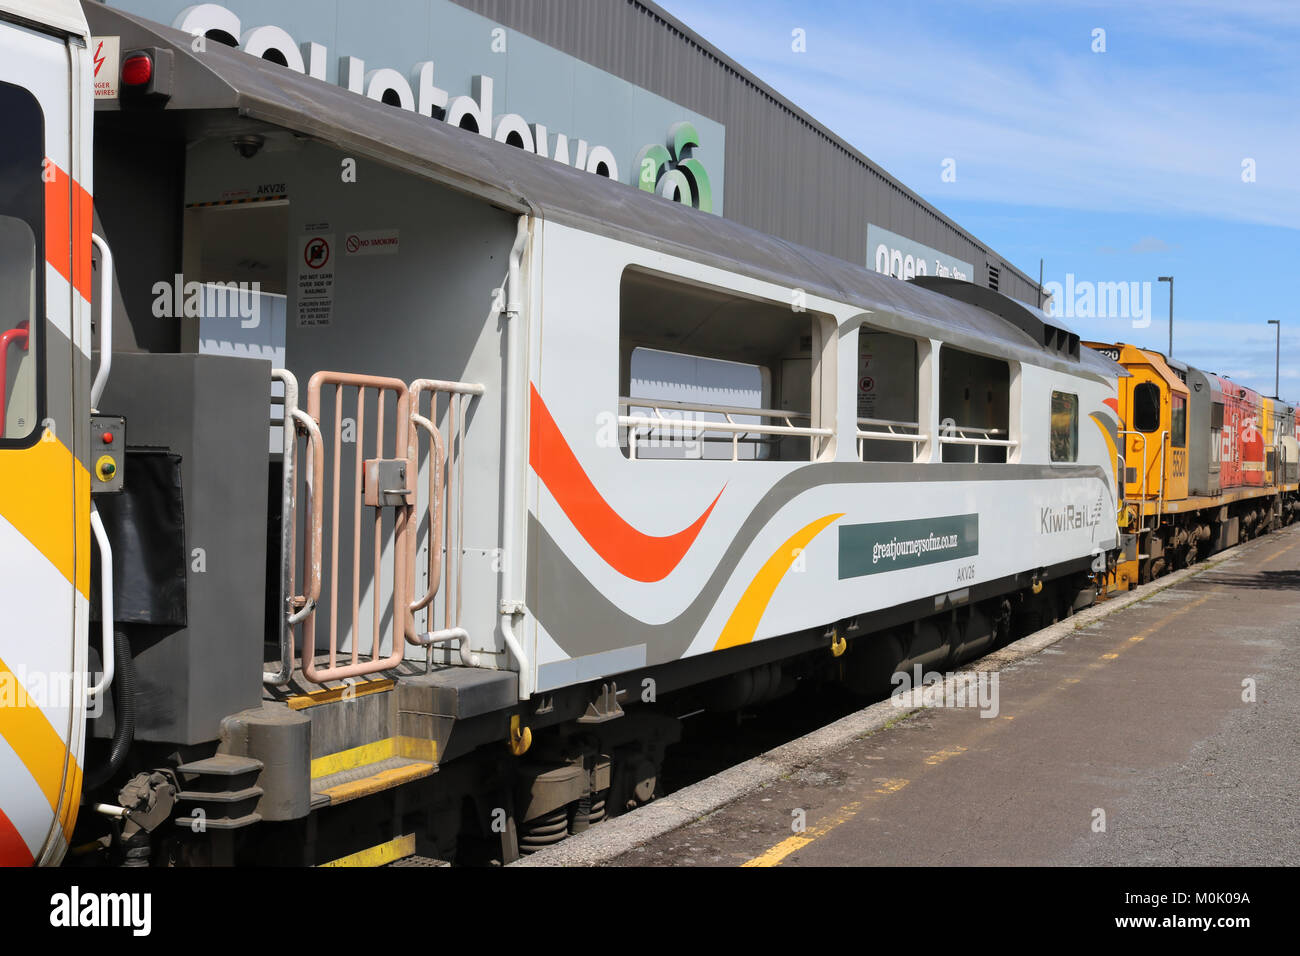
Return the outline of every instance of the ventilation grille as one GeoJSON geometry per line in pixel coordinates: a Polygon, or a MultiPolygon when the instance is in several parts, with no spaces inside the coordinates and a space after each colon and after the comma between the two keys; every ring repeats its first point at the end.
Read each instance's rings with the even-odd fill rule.
{"type": "Polygon", "coordinates": [[[988,288],[994,291],[999,291],[1000,269],[988,264],[988,288]]]}

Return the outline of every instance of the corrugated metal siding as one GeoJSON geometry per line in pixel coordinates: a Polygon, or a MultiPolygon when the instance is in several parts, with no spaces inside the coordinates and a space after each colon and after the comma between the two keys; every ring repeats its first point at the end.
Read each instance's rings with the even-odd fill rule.
{"type": "Polygon", "coordinates": [[[1000,292],[1037,305],[1037,284],[858,152],[651,3],[640,0],[454,0],[462,6],[716,120],[726,126],[725,214],[737,222],[858,264],[866,264],[866,228],[869,221],[972,264],[976,283],[986,284],[989,264],[1002,271],[1000,292]]]}

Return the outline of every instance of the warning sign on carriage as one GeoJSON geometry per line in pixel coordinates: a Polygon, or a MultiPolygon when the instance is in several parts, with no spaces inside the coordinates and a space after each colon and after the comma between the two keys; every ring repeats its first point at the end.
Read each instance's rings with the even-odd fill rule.
{"type": "Polygon", "coordinates": [[[90,46],[92,53],[94,98],[114,99],[118,97],[118,80],[120,69],[120,36],[109,36],[92,38],[90,46]]]}
{"type": "Polygon", "coordinates": [[[333,259],[334,235],[318,233],[302,236],[300,241],[301,255],[299,263],[296,290],[297,325],[301,327],[327,326],[331,323],[333,296],[333,259]]]}

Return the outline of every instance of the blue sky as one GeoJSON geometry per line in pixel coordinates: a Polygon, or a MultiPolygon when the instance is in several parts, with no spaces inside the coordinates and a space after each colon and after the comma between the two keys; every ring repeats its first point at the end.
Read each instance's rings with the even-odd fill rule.
{"type": "Polygon", "coordinates": [[[1300,0],[1145,0],[1139,3],[1012,0],[899,2],[755,0],[659,0],[667,10],[854,145],[1033,278],[1043,257],[1046,281],[1151,283],[1151,324],[1137,329],[1130,318],[1064,318],[1082,336],[1167,350],[1169,286],[1156,282],[1157,275],[1175,276],[1174,356],[1273,394],[1275,330],[1266,319],[1282,319],[1281,394],[1300,400],[1300,314],[1293,289],[1300,270],[1300,0]],[[945,159],[955,160],[956,181],[940,178],[945,159]],[[792,50],[795,29],[804,31],[806,52],[792,50]],[[1094,52],[1097,29],[1104,30],[1105,52],[1094,52]],[[1254,182],[1243,181],[1245,161],[1253,161],[1254,182]]]}

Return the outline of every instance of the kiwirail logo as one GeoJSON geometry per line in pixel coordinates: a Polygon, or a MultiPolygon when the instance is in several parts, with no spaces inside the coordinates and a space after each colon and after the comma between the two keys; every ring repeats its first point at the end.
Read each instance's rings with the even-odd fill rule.
{"type": "Polygon", "coordinates": [[[910,673],[906,671],[895,672],[891,677],[891,684],[895,686],[889,698],[895,707],[979,708],[981,718],[996,718],[1000,712],[999,695],[1000,678],[997,672],[974,671],[944,674],[932,671],[924,672],[918,663],[910,673]]]}
{"type": "Polygon", "coordinates": [[[150,892],[118,892],[82,893],[77,885],[73,885],[67,893],[57,893],[51,896],[50,926],[58,928],[130,928],[134,937],[150,936],[152,903],[150,892]]]}
{"type": "Polygon", "coordinates": [[[1102,504],[1100,500],[1090,505],[1078,504],[1069,504],[1062,507],[1040,507],[1038,517],[1039,533],[1043,535],[1092,528],[1100,525],[1102,517],[1102,504]]]}

